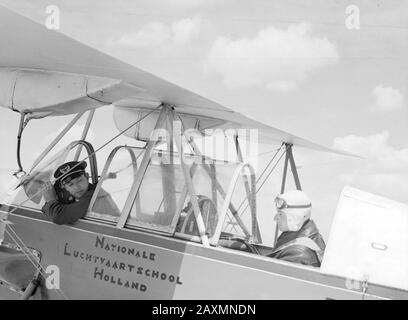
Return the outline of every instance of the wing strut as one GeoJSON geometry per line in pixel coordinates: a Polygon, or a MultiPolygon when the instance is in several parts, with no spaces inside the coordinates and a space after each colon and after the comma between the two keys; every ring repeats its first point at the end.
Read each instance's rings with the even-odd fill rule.
{"type": "MultiPolygon", "coordinates": [[[[291,144],[285,143],[286,154],[285,158],[284,169],[282,180],[281,189],[281,193],[282,195],[285,191],[285,187],[287,174],[288,163],[290,163],[291,169],[297,190],[302,190],[300,183],[300,181],[297,170],[292,150],[293,145],[291,144]]],[[[276,224],[274,240],[274,245],[275,247],[276,243],[279,231],[278,225],[276,224]]]]}
{"type": "Polygon", "coordinates": [[[27,124],[29,120],[29,118],[25,119],[26,115],[25,113],[20,113],[21,117],[20,118],[20,122],[17,139],[17,161],[19,169],[19,170],[12,175],[16,176],[18,179],[18,174],[19,176],[21,172],[24,176],[25,172],[22,167],[20,153],[21,155],[21,139],[23,131],[27,124]]]}

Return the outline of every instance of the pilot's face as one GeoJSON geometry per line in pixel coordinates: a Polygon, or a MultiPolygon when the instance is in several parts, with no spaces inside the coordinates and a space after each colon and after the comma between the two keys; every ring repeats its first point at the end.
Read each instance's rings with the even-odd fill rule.
{"type": "Polygon", "coordinates": [[[282,210],[278,209],[277,212],[277,213],[274,218],[274,219],[276,222],[280,231],[283,232],[287,231],[289,230],[288,223],[287,214],[282,210]]]}
{"type": "Polygon", "coordinates": [[[85,194],[88,189],[89,185],[88,178],[84,173],[80,176],[72,179],[68,182],[67,182],[63,185],[64,187],[74,198],[79,199],[85,194]]]}

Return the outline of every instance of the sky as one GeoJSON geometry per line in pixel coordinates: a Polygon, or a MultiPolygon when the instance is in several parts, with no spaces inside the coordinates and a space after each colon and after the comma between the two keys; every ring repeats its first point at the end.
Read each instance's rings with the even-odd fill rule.
{"type": "MultiPolygon", "coordinates": [[[[408,203],[408,86],[408,2],[403,0],[380,1],[304,0],[275,1],[211,0],[152,0],[148,1],[128,0],[69,0],[0,0],[1,5],[43,24],[47,18],[46,6],[55,5],[60,9],[60,32],[93,47],[262,122],[326,146],[335,147],[360,155],[362,159],[334,155],[297,148],[294,153],[303,189],[313,201],[313,217],[327,240],[340,192],[344,186],[348,185],[401,202],[408,203]]],[[[16,168],[15,149],[19,115],[0,107],[0,147],[2,151],[0,166],[0,181],[5,181],[16,168]]],[[[27,165],[46,143],[67,122],[65,118],[56,118],[52,121],[40,120],[30,122],[23,138],[23,163],[27,165]]],[[[266,223],[260,228],[265,234],[274,229],[270,207],[280,185],[272,180],[258,193],[259,213],[266,223]]],[[[0,193],[4,194],[6,183],[1,183],[0,193]]],[[[260,146],[261,151],[272,150],[267,146],[260,146]]],[[[262,165],[270,159],[266,157],[259,160],[262,165]]]]}

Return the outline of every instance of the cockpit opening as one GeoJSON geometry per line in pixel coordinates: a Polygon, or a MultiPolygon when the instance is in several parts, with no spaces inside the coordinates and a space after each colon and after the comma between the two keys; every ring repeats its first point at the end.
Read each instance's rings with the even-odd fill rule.
{"type": "MultiPolygon", "coordinates": [[[[53,174],[57,168],[68,161],[84,160],[87,164],[92,191],[86,211],[80,217],[90,221],[97,221],[121,228],[143,230],[181,239],[253,253],[259,255],[267,255],[273,249],[263,244],[257,218],[256,185],[255,172],[251,164],[243,161],[237,135],[234,140],[237,156],[235,161],[213,159],[201,153],[191,135],[186,135],[182,125],[178,127],[174,123],[175,111],[169,107],[165,107],[157,114],[155,129],[160,129],[163,133],[155,135],[154,130],[150,138],[144,146],[117,145],[113,147],[105,162],[96,153],[92,145],[84,140],[78,140],[69,144],[47,161],[40,160],[29,174],[22,179],[23,192],[19,192],[13,200],[15,204],[23,204],[28,207],[41,210],[45,202],[40,193],[46,183],[54,180],[53,174]],[[102,170],[98,172],[98,163],[103,165],[102,170]],[[181,134],[181,140],[177,141],[177,134],[181,134]]],[[[60,202],[75,201],[55,182],[54,187],[60,202]]],[[[139,137],[138,133],[131,134],[139,137]]]]}

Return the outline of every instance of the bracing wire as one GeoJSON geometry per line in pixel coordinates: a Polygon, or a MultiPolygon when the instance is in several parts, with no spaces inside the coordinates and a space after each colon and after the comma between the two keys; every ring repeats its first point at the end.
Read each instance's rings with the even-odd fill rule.
{"type": "MultiPolygon", "coordinates": [[[[8,224],[7,223],[5,231],[6,233],[18,247],[20,247],[23,253],[34,267],[43,277],[45,280],[47,277],[44,267],[40,264],[42,263],[36,261],[32,256],[33,255],[29,250],[29,249],[11,226],[12,225],[8,224]],[[12,233],[9,232],[11,231],[12,233]]],[[[62,289],[59,288],[55,290],[65,299],[68,300],[68,296],[64,293],[62,289]]]]}
{"type": "MultiPolygon", "coordinates": [[[[277,166],[282,158],[286,153],[286,148],[285,150],[280,156],[273,167],[271,169],[259,187],[257,187],[254,196],[256,196],[270,176],[277,166]]],[[[244,198],[239,207],[237,210],[238,213],[240,217],[244,214],[247,209],[249,205],[249,203],[247,203],[243,210],[239,213],[238,211],[247,200],[247,198],[244,198]]],[[[271,166],[270,165],[282,148],[283,144],[282,145],[271,160],[266,167],[267,167],[271,166]]],[[[257,178],[256,184],[258,184],[261,178],[266,170],[266,168],[265,168],[263,172],[258,179],[257,178]]]]}
{"type": "MultiPolygon", "coordinates": [[[[260,183],[259,182],[262,178],[265,173],[273,162],[276,157],[279,153],[284,145],[283,142],[278,150],[277,148],[277,150],[274,155],[268,163],[267,165],[262,172],[256,181],[256,184],[260,183]]],[[[247,198],[244,198],[237,209],[238,212],[247,200],[247,198]]],[[[275,167],[272,169],[273,171],[276,166],[275,164],[275,167]]],[[[278,161],[279,162],[280,158],[278,161]]],[[[269,177],[270,173],[268,176],[269,177]]]]}

